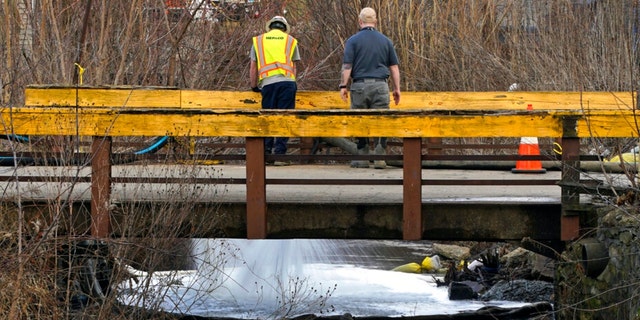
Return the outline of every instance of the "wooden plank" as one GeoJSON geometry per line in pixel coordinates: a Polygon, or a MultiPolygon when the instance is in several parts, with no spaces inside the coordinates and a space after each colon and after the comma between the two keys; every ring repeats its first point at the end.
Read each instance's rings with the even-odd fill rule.
{"type": "Polygon", "coordinates": [[[370,113],[362,111],[344,112],[339,114],[323,113],[318,114],[289,112],[236,112],[218,113],[184,112],[167,113],[150,110],[130,113],[83,110],[79,112],[64,112],[60,109],[52,111],[31,113],[25,110],[1,113],[2,120],[10,125],[4,132],[25,135],[71,135],[92,136],[99,135],[122,136],[222,136],[245,137],[280,136],[295,137],[374,137],[378,136],[401,137],[517,137],[526,136],[549,137],[560,137],[562,131],[559,119],[545,112],[530,114],[461,115],[409,113],[399,113],[387,115],[383,112],[370,113]]]}
{"type": "Polygon", "coordinates": [[[336,91],[298,91],[296,98],[296,109],[311,110],[336,109],[350,109],[350,103],[341,100],[340,93],[337,89],[336,91]]]}
{"type": "Polygon", "coordinates": [[[261,94],[250,91],[244,91],[240,92],[230,91],[215,91],[193,90],[183,90],[182,93],[181,104],[181,108],[188,109],[248,109],[257,110],[261,109],[261,94]]]}
{"type": "Polygon", "coordinates": [[[577,125],[578,137],[617,138],[638,137],[640,126],[640,114],[634,115],[632,111],[622,113],[614,112],[610,113],[600,112],[598,114],[590,113],[585,117],[578,120],[577,125]]]}
{"type": "Polygon", "coordinates": [[[143,107],[150,108],[156,107],[169,108],[180,108],[181,104],[181,90],[172,89],[138,88],[78,88],[39,88],[29,87],[25,89],[25,106],[65,106],[92,107],[96,108],[101,107],[139,108],[143,107]]]}
{"type": "Polygon", "coordinates": [[[638,136],[638,126],[640,115],[631,110],[625,111],[600,110],[587,112],[562,110],[558,111],[511,112],[507,111],[490,113],[474,112],[462,110],[451,112],[395,110],[379,111],[341,110],[307,111],[302,110],[282,111],[270,111],[228,110],[222,111],[198,110],[134,109],[136,110],[109,109],[67,108],[21,108],[0,110],[0,115],[5,126],[5,132],[23,135],[140,136],[222,136],[245,137],[276,136],[299,137],[354,137],[358,136],[423,137],[437,138],[446,137],[562,137],[561,119],[568,116],[577,117],[577,137],[598,137],[621,138],[638,136]]]}
{"type": "Polygon", "coordinates": [[[403,92],[400,105],[391,107],[399,109],[429,109],[452,110],[462,109],[471,110],[527,110],[527,106],[531,103],[533,110],[597,110],[601,109],[624,110],[632,110],[636,100],[634,92],[403,92]]]}
{"type": "MultiPolygon", "coordinates": [[[[184,109],[246,109],[257,110],[261,109],[261,94],[249,91],[245,92],[223,91],[182,90],[182,103],[181,107],[184,109]]],[[[349,103],[341,100],[338,91],[334,92],[320,91],[298,91],[296,97],[296,109],[307,110],[349,109],[349,103]]]]}
{"type": "MultiPolygon", "coordinates": [[[[69,106],[90,107],[132,107],[202,109],[260,109],[261,94],[248,91],[220,91],[192,90],[158,87],[72,87],[32,86],[25,89],[25,106],[69,106]]],[[[530,103],[534,110],[598,110],[602,109],[621,110],[632,110],[636,104],[636,95],[632,92],[496,92],[403,92],[400,105],[391,104],[390,108],[397,110],[411,110],[415,109],[432,110],[509,110],[524,111],[530,103]]],[[[341,100],[338,91],[298,91],[296,99],[296,109],[309,110],[349,109],[349,103],[341,100]]]]}

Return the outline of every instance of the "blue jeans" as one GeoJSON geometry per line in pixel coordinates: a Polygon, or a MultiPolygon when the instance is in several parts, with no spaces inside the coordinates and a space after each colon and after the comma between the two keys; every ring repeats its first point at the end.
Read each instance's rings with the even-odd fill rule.
{"type": "MultiPolygon", "coordinates": [[[[350,89],[351,95],[351,109],[389,109],[390,100],[389,85],[385,82],[353,82],[350,89]]],[[[362,149],[368,146],[370,140],[366,137],[359,137],[357,140],[357,149],[362,149]]],[[[383,137],[374,138],[374,146],[379,144],[384,148],[386,148],[387,138],[383,137]]]]}
{"type": "MultiPolygon", "coordinates": [[[[284,81],[266,85],[261,89],[262,99],[262,109],[277,109],[282,110],[295,108],[295,99],[297,90],[297,86],[296,82],[290,81],[284,81]]],[[[287,148],[288,137],[279,137],[277,138],[269,137],[264,138],[265,146],[265,154],[271,154],[273,150],[273,154],[286,154],[287,148]]]]}

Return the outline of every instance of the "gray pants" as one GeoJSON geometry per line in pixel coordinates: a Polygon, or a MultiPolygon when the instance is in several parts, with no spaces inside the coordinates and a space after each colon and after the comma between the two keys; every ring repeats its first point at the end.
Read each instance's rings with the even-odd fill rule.
{"type": "MultiPolygon", "coordinates": [[[[351,95],[351,109],[389,109],[390,99],[390,91],[388,83],[383,81],[371,82],[366,81],[364,82],[353,82],[350,89],[351,95]]],[[[357,148],[360,149],[366,148],[370,140],[366,137],[359,137],[357,140],[357,148]]],[[[387,138],[383,137],[374,138],[374,146],[381,145],[384,149],[386,146],[387,138]]]]}

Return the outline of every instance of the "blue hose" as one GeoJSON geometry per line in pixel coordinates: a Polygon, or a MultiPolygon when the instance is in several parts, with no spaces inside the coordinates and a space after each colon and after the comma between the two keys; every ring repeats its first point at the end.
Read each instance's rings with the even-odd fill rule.
{"type": "Polygon", "coordinates": [[[135,155],[138,155],[150,153],[154,153],[158,150],[165,146],[168,142],[170,138],[169,136],[164,136],[162,137],[157,137],[153,143],[149,146],[143,149],[134,152],[135,155]]]}
{"type": "MultiPolygon", "coordinates": [[[[155,139],[152,144],[145,148],[137,151],[133,152],[134,155],[140,155],[145,154],[154,153],[166,145],[170,141],[170,136],[160,136],[155,139]]],[[[28,165],[33,164],[36,162],[34,158],[30,157],[22,157],[4,156],[0,156],[0,166],[12,166],[16,163],[20,165],[28,165]]],[[[29,136],[11,135],[1,135],[0,139],[5,138],[3,139],[11,140],[23,143],[29,142],[29,136]]]]}
{"type": "Polygon", "coordinates": [[[29,142],[29,138],[28,136],[24,136],[12,134],[7,134],[0,137],[9,140],[15,141],[23,143],[27,143],[29,142]]]}

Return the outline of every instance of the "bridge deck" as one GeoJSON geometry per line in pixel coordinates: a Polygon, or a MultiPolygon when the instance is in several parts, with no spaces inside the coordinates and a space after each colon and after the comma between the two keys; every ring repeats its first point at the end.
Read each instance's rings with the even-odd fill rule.
{"type": "MultiPolygon", "coordinates": [[[[120,178],[134,177],[141,179],[141,183],[114,182],[112,186],[112,202],[149,201],[181,201],[240,203],[246,202],[246,186],[238,181],[246,179],[246,167],[242,165],[215,165],[211,166],[179,165],[125,165],[113,166],[112,177],[116,182],[120,178]],[[186,185],[199,179],[217,179],[232,180],[215,184],[191,186],[186,185]],[[185,183],[157,183],[157,178],[181,178],[185,183]],[[145,178],[156,179],[156,183],[145,183],[145,178]]],[[[392,185],[323,185],[285,184],[296,179],[314,179],[331,181],[342,180],[359,181],[369,179],[378,183],[382,180],[401,181],[403,172],[402,168],[392,167],[383,170],[351,168],[347,165],[313,165],[270,166],[266,167],[267,191],[267,202],[272,203],[317,203],[402,204],[402,184],[392,185]]],[[[509,171],[422,169],[422,179],[439,181],[492,179],[505,181],[505,185],[480,186],[474,185],[425,185],[422,189],[422,203],[467,201],[488,202],[529,202],[560,203],[560,187],[555,185],[506,185],[512,180],[549,180],[550,184],[561,179],[561,171],[550,171],[544,174],[514,174],[509,171]]],[[[0,168],[0,179],[9,179],[17,175],[20,182],[20,195],[23,200],[49,200],[61,195],[65,197],[71,192],[70,200],[87,201],[91,198],[88,182],[80,182],[71,189],[57,181],[57,177],[77,177],[82,181],[88,181],[92,168],[41,166],[28,166],[15,169],[11,167],[0,168]],[[33,181],[30,177],[51,177],[49,181],[33,181]]],[[[4,199],[15,197],[17,190],[14,183],[3,181],[4,199]]],[[[595,178],[591,172],[589,178],[595,178]]]]}
{"type": "MultiPolygon", "coordinates": [[[[291,167],[266,167],[268,218],[267,238],[402,238],[403,185],[288,185],[280,183],[297,179],[325,179],[330,180],[351,179],[396,180],[402,178],[403,168],[373,169],[354,169],[346,165],[292,165],[291,167]]],[[[544,174],[514,174],[509,171],[422,169],[422,179],[432,181],[475,180],[488,179],[505,181],[505,185],[441,185],[426,184],[422,186],[423,239],[444,240],[521,240],[524,236],[536,239],[557,239],[560,232],[560,187],[555,185],[506,185],[511,180],[540,180],[559,181],[562,172],[551,170],[544,174]]],[[[211,166],[179,165],[120,165],[112,167],[112,205],[125,207],[143,218],[160,201],[175,203],[195,204],[193,215],[215,218],[219,214],[224,217],[217,230],[187,236],[213,237],[223,235],[229,237],[246,237],[246,185],[240,182],[246,178],[246,167],[241,165],[215,165],[211,166]],[[230,179],[233,183],[208,184],[191,182],[215,178],[230,179]],[[168,183],[144,183],[145,179],[168,178],[181,178],[181,183],[172,180],[168,183]],[[140,183],[125,182],[127,177],[142,178],[140,183]]],[[[0,178],[7,180],[0,182],[4,192],[4,200],[15,200],[18,194],[23,203],[52,201],[57,196],[79,203],[86,203],[91,199],[90,178],[91,168],[26,166],[15,169],[8,167],[0,168],[0,178]],[[76,176],[85,182],[62,183],[57,178],[76,176]],[[48,176],[50,180],[40,181],[29,176],[48,176]],[[11,182],[17,175],[20,183],[11,182]]],[[[582,180],[602,181],[602,174],[583,172],[582,180]]],[[[620,174],[608,174],[619,186],[629,182],[620,174]]],[[[113,230],[114,234],[120,233],[118,221],[113,230]]],[[[114,221],[120,219],[114,213],[114,221]]]]}

